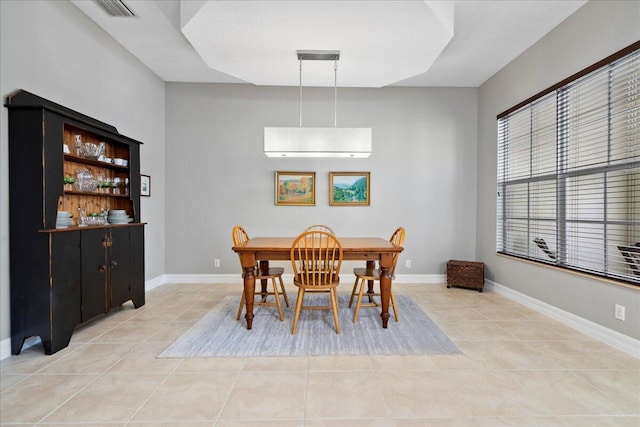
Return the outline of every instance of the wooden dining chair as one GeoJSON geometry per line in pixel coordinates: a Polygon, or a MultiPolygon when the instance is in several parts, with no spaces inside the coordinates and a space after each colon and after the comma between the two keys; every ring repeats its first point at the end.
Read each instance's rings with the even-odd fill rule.
{"type": "Polygon", "coordinates": [[[293,241],[290,252],[290,256],[292,264],[294,277],[294,285],[298,287],[298,292],[295,313],[292,328],[292,335],[296,332],[297,324],[301,310],[332,310],[334,319],[336,333],[340,334],[340,329],[338,317],[338,304],[336,292],[336,288],[339,284],[339,276],[343,255],[342,245],[335,235],[324,231],[313,230],[304,232],[293,241]],[[330,293],[330,306],[304,306],[304,297],[307,292],[311,294],[320,293],[330,293]],[[315,265],[315,269],[308,269],[308,265],[315,265]]]}
{"type": "Polygon", "coordinates": [[[556,259],[556,253],[549,248],[547,243],[546,242],[543,238],[535,238],[533,241],[549,258],[555,261],[556,259]]]}
{"type": "Polygon", "coordinates": [[[315,224],[306,228],[304,231],[311,231],[316,230],[321,231],[325,231],[331,234],[335,234],[333,230],[328,226],[321,224],[315,224]]]}
{"type": "Polygon", "coordinates": [[[634,275],[640,276],[640,243],[636,243],[636,246],[617,246],[622,255],[627,265],[634,275]]]}
{"type": "MultiPolygon", "coordinates": [[[[260,270],[259,265],[256,265],[255,282],[257,284],[264,280],[270,280],[272,287],[272,291],[261,291],[255,292],[255,296],[259,296],[260,300],[254,303],[254,305],[271,306],[276,306],[277,308],[280,320],[284,321],[284,316],[280,300],[280,294],[284,299],[286,306],[289,307],[288,297],[285,289],[282,277],[285,268],[279,267],[269,267],[268,271],[266,274],[260,270]],[[274,295],[275,301],[273,302],[267,301],[267,296],[274,295]],[[278,290],[278,284],[276,280],[280,283],[280,293],[278,290]]],[[[247,232],[241,226],[237,225],[233,228],[232,234],[234,246],[240,246],[245,244],[249,239],[247,232]]],[[[246,304],[245,297],[245,291],[243,290],[237,314],[237,320],[240,320],[243,308],[246,304]]]]}
{"type": "MultiPolygon", "coordinates": [[[[360,307],[378,307],[382,304],[376,302],[373,297],[380,296],[380,293],[368,293],[364,296],[364,290],[367,285],[368,281],[380,281],[381,271],[379,268],[354,268],[353,271],[356,277],[349,302],[349,307],[352,307],[354,299],[357,296],[353,322],[357,321],[359,313],[360,307]],[[369,303],[362,303],[363,296],[369,297],[369,303]]],[[[405,238],[405,230],[402,226],[395,230],[390,239],[391,243],[396,246],[402,246],[405,238]]],[[[391,290],[390,298],[395,320],[399,322],[397,307],[393,293],[391,290]]],[[[393,254],[393,264],[391,273],[393,278],[400,253],[398,252],[393,254]]]]}
{"type": "MultiPolygon", "coordinates": [[[[324,231],[329,233],[335,235],[334,231],[328,226],[327,226],[323,224],[313,224],[305,229],[304,231],[313,231],[315,230],[320,231],[324,231]]],[[[316,265],[318,261],[316,260],[314,261],[310,261],[309,265],[305,266],[305,268],[312,270],[317,270],[317,266],[316,265]]]]}

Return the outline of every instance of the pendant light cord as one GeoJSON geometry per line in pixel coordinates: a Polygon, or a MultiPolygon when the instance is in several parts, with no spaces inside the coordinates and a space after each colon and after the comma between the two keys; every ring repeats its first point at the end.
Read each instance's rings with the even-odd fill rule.
{"type": "Polygon", "coordinates": [[[302,59],[300,59],[299,62],[299,127],[302,127],[302,59]]]}
{"type": "MultiPolygon", "coordinates": [[[[299,57],[299,127],[302,127],[302,65],[303,59],[299,57]]],[[[337,59],[334,59],[334,127],[337,127],[337,67],[337,59]]]]}
{"type": "Polygon", "coordinates": [[[334,127],[337,127],[337,60],[334,60],[334,127]]]}

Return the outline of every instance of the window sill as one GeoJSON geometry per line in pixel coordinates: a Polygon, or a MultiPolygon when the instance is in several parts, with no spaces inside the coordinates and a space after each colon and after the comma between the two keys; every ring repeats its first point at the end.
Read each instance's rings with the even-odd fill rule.
{"type": "Polygon", "coordinates": [[[582,272],[540,262],[538,262],[515,256],[496,252],[497,256],[522,262],[543,268],[547,268],[561,272],[579,276],[585,278],[607,283],[628,288],[640,292],[640,284],[637,285],[622,281],[582,272]]]}

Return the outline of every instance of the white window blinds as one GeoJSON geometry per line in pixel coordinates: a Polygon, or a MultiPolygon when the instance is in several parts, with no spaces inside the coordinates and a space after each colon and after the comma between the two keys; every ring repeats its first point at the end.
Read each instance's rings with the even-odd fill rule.
{"type": "Polygon", "coordinates": [[[640,43],[636,43],[498,116],[497,227],[497,252],[502,253],[640,285],[640,43]]]}

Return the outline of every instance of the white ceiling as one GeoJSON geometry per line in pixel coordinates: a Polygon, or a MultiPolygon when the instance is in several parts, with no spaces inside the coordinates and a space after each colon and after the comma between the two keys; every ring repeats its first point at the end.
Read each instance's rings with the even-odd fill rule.
{"type": "MultiPolygon", "coordinates": [[[[261,85],[298,86],[300,77],[296,50],[340,50],[341,56],[338,65],[338,87],[429,86],[477,87],[582,6],[587,0],[501,1],[345,0],[341,1],[203,0],[124,0],[138,18],[111,17],[91,0],[70,0],[82,11],[165,81],[188,82],[249,83],[261,85]]],[[[303,61],[303,86],[334,86],[333,61],[303,61]]]]}

